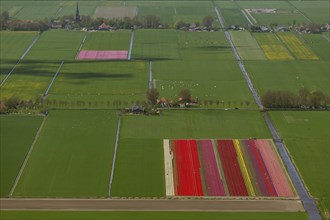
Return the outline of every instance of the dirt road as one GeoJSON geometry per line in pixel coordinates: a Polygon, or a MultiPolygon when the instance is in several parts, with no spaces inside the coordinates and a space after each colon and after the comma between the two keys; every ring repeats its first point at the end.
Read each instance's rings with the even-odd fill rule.
{"type": "Polygon", "coordinates": [[[235,211],[250,212],[254,211],[269,212],[291,212],[304,211],[302,204],[299,200],[254,200],[250,201],[238,200],[175,200],[157,199],[153,200],[137,199],[128,200],[120,199],[0,199],[0,209],[3,210],[106,210],[129,211],[235,211]]]}

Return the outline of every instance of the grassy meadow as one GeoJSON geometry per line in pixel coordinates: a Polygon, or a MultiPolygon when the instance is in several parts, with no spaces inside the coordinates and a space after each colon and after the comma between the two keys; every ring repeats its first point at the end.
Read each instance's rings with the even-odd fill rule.
{"type": "Polygon", "coordinates": [[[51,111],[46,120],[45,124],[35,145],[29,160],[14,192],[14,197],[102,197],[106,197],[108,192],[109,177],[110,175],[117,124],[117,113],[114,111],[104,111],[100,110],[92,111],[87,111],[64,110],[60,111],[51,111]]]}
{"type": "Polygon", "coordinates": [[[0,150],[0,197],[8,197],[10,190],[14,183],[16,176],[17,176],[22,165],[25,157],[30,148],[39,127],[44,117],[36,116],[0,116],[0,137],[1,141],[0,150]]]}
{"type": "Polygon", "coordinates": [[[90,33],[87,35],[85,43],[83,45],[82,50],[129,50],[130,41],[131,35],[131,31],[125,30],[121,30],[123,31],[109,32],[94,32],[90,33]]]}
{"type": "Polygon", "coordinates": [[[296,112],[292,111],[276,111],[270,113],[271,118],[283,139],[308,189],[312,196],[316,197],[321,210],[326,211],[330,211],[330,195],[329,191],[330,185],[330,169],[329,158],[330,153],[329,148],[330,132],[329,128],[330,120],[330,115],[328,111],[320,112],[310,112],[300,111],[296,112]]]}

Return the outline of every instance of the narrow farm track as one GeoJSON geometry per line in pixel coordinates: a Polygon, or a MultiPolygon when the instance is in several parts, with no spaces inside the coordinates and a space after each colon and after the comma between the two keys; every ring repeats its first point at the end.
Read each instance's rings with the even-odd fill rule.
{"type": "Polygon", "coordinates": [[[45,99],[49,92],[56,78],[59,73],[61,68],[64,63],[64,61],[62,61],[53,78],[45,92],[43,96],[43,99],[45,99]]]}
{"type": "Polygon", "coordinates": [[[133,47],[134,37],[134,33],[135,33],[133,29],[131,36],[130,43],[130,44],[128,56],[128,60],[131,60],[131,55],[133,47]]]}
{"type": "Polygon", "coordinates": [[[78,50],[77,49],[76,58],[76,60],[78,56],[80,51],[81,51],[82,48],[84,44],[89,33],[90,32],[86,32],[86,33],[82,41],[78,50]]]}
{"type": "Polygon", "coordinates": [[[24,199],[0,199],[1,210],[71,210],[69,211],[78,210],[105,210],[128,211],[225,211],[248,212],[260,211],[263,212],[295,212],[304,211],[301,202],[298,200],[224,200],[180,200],[158,199],[133,199],[129,200],[125,199],[24,199]]]}
{"type": "Polygon", "coordinates": [[[152,66],[152,61],[150,61],[149,66],[149,85],[148,83],[149,89],[152,89],[153,85],[153,81],[152,66]]]}
{"type": "MultiPolygon", "coordinates": [[[[286,149],[282,140],[276,130],[267,113],[268,112],[262,112],[262,115],[271,133],[281,157],[285,164],[288,170],[288,172],[297,191],[303,203],[304,207],[308,214],[309,219],[314,220],[320,220],[322,219],[315,203],[314,199],[310,196],[305,187],[286,149]]],[[[254,88],[253,84],[242,62],[239,57],[238,53],[231,39],[231,37],[227,30],[225,32],[226,37],[232,48],[234,54],[242,73],[244,76],[248,84],[248,86],[260,110],[264,109],[260,99],[257,92],[254,88]]],[[[221,13],[215,5],[213,1],[212,1],[216,13],[222,28],[225,29],[224,21],[221,15],[221,13]]]]}
{"type": "Polygon", "coordinates": [[[119,115],[117,129],[115,144],[114,152],[113,157],[111,171],[109,183],[108,190],[108,198],[112,197],[111,196],[111,188],[113,180],[113,178],[115,170],[115,164],[117,152],[119,136],[121,124],[121,117],[123,116],[119,115]]]}
{"type": "Polygon", "coordinates": [[[1,81],[0,86],[0,87],[4,84],[11,74],[15,69],[18,64],[23,60],[26,55],[30,50],[32,47],[37,41],[41,35],[41,33],[39,33],[34,40],[22,55],[19,59],[18,61],[13,67],[3,80],[1,81]]]}

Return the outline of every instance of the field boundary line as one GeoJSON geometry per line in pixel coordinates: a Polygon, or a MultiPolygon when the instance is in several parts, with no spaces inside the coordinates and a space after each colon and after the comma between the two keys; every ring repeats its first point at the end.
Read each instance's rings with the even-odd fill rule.
{"type": "Polygon", "coordinates": [[[149,89],[152,89],[153,85],[153,80],[152,65],[152,61],[150,61],[149,64],[149,85],[148,83],[149,89]]]}
{"type": "Polygon", "coordinates": [[[244,16],[248,21],[251,25],[255,25],[254,24],[247,15],[244,9],[241,9],[241,11],[244,16]]]}
{"type": "Polygon", "coordinates": [[[115,164],[117,151],[118,145],[119,136],[121,124],[121,119],[122,115],[120,113],[119,115],[117,129],[116,135],[115,146],[113,157],[111,171],[109,183],[108,190],[108,199],[110,199],[111,195],[111,190],[113,179],[115,168],[115,164]]]}
{"type": "Polygon", "coordinates": [[[322,34],[320,35],[324,36],[322,37],[326,39],[329,44],[330,40],[326,35],[322,34]]]}
{"type": "Polygon", "coordinates": [[[76,55],[75,59],[77,59],[78,56],[80,51],[81,51],[82,48],[84,43],[85,43],[87,36],[89,33],[88,31],[87,31],[78,49],[76,55]]]}
{"type": "Polygon", "coordinates": [[[306,19],[310,22],[312,23],[313,21],[309,18],[299,9],[293,4],[288,0],[287,1],[287,3],[293,7],[306,19]]]}
{"type": "Polygon", "coordinates": [[[134,36],[135,34],[134,29],[131,34],[130,45],[129,49],[128,58],[126,59],[131,60],[131,55],[133,47],[134,36]]]}
{"type": "Polygon", "coordinates": [[[47,116],[44,116],[43,120],[39,128],[38,129],[33,141],[27,154],[26,155],[22,165],[18,174],[15,179],[14,183],[9,193],[9,197],[12,197],[14,191],[19,181],[27,163],[33,150],[34,146],[37,141],[45,123],[47,118],[47,116]]]}
{"type": "Polygon", "coordinates": [[[275,36],[281,44],[285,47],[288,52],[295,60],[299,60],[299,58],[295,55],[293,51],[290,50],[290,49],[284,41],[283,43],[283,41],[279,35],[275,32],[273,32],[275,36]]]}
{"type": "Polygon", "coordinates": [[[28,52],[29,52],[33,45],[34,45],[41,35],[41,33],[39,32],[35,39],[33,41],[21,56],[18,61],[13,67],[3,80],[1,81],[0,86],[1,88],[3,84],[4,84],[11,74],[15,69],[18,64],[22,61],[28,52]]]}
{"type": "Polygon", "coordinates": [[[56,78],[59,73],[61,68],[64,63],[64,61],[62,61],[55,74],[53,78],[45,92],[43,96],[43,99],[46,98],[46,97],[48,94],[51,88],[51,87],[53,84],[56,78]]]}

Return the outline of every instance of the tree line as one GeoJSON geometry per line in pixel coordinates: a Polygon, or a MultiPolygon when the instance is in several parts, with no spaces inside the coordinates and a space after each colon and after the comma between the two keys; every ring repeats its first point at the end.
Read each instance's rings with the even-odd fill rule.
{"type": "Polygon", "coordinates": [[[303,109],[312,108],[329,108],[330,102],[330,97],[321,91],[315,91],[311,92],[306,88],[301,88],[298,93],[298,95],[290,91],[286,91],[282,90],[274,91],[268,90],[262,97],[262,101],[263,105],[267,108],[299,108],[303,109]]]}

